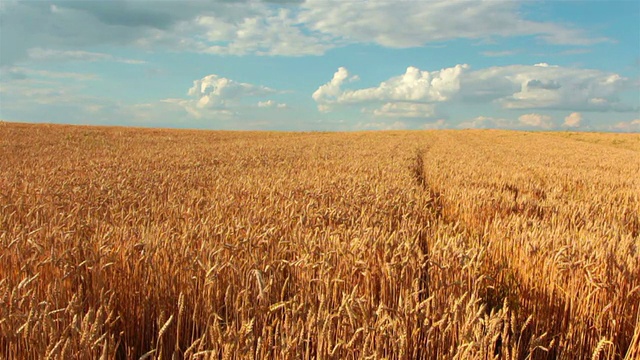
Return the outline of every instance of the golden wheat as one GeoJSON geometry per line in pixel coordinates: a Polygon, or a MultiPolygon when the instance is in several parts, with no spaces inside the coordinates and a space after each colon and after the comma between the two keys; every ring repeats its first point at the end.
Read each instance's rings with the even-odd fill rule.
{"type": "Polygon", "coordinates": [[[291,133],[219,132],[10,124],[0,127],[0,319],[0,358],[15,359],[178,359],[319,358],[460,359],[635,359],[640,352],[640,215],[640,135],[468,131],[345,133],[291,133]]]}

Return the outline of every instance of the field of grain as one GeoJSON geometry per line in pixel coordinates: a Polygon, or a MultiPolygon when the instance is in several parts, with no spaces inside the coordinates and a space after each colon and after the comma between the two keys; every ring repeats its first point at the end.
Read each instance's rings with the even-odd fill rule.
{"type": "Polygon", "coordinates": [[[221,132],[89,127],[0,123],[0,358],[13,359],[639,359],[640,352],[640,134],[535,133],[500,131],[445,131],[334,133],[221,132]]]}

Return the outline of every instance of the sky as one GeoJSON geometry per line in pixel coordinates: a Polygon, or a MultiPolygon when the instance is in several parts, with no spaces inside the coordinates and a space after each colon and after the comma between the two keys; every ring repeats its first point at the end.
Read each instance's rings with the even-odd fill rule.
{"type": "Polygon", "coordinates": [[[135,0],[29,1],[0,0],[0,120],[25,122],[237,130],[346,131],[362,130],[495,128],[525,130],[640,132],[640,1],[459,1],[455,0],[371,1],[348,0],[266,1],[200,1],[135,0]]]}

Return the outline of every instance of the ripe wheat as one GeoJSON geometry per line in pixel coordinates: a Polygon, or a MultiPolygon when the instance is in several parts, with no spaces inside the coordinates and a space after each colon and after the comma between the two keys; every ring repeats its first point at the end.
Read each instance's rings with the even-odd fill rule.
{"type": "Polygon", "coordinates": [[[640,179],[640,135],[533,133],[498,131],[447,131],[352,133],[290,133],[218,132],[6,124],[0,134],[0,358],[15,359],[220,359],[388,358],[393,359],[634,359],[640,357],[640,179]]]}

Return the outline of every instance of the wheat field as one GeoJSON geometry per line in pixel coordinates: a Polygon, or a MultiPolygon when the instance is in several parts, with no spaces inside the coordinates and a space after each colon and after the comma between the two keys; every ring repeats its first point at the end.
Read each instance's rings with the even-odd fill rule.
{"type": "Polygon", "coordinates": [[[503,131],[442,131],[334,133],[228,132],[118,128],[0,123],[0,359],[640,359],[640,134],[542,133],[503,131]]]}

